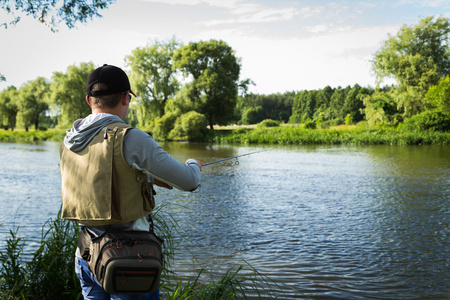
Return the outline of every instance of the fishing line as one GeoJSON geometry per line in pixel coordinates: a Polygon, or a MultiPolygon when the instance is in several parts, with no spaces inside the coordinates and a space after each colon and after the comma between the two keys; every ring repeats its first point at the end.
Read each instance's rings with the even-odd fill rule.
{"type": "MultiPolygon", "coordinates": [[[[220,162],[229,160],[233,159],[237,159],[239,157],[246,156],[262,152],[270,151],[268,150],[260,150],[262,151],[257,151],[243,154],[235,156],[222,159],[207,163],[204,163],[203,166],[205,166],[213,164],[220,162]]],[[[236,160],[235,164],[237,165],[240,163],[236,160]]]]}

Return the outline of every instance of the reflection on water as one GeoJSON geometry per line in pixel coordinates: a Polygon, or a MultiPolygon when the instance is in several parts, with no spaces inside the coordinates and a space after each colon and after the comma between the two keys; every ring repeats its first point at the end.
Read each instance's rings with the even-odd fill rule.
{"type": "MultiPolygon", "coordinates": [[[[207,162],[264,149],[269,151],[239,158],[238,166],[233,160],[204,167],[201,187],[196,193],[185,193],[158,188],[157,203],[167,204],[181,229],[179,240],[189,251],[183,250],[177,255],[176,268],[180,273],[188,274],[202,267],[220,273],[233,265],[247,262],[260,272],[301,292],[295,293],[286,288],[279,292],[280,298],[357,299],[365,298],[384,299],[449,298],[450,282],[448,273],[450,262],[448,195],[450,191],[450,147],[403,147],[381,146],[356,147],[319,146],[265,147],[178,143],[166,143],[164,149],[181,161],[195,157],[207,162]],[[194,253],[196,261],[191,260],[194,253]]],[[[40,232],[40,226],[49,218],[55,216],[59,208],[60,200],[57,144],[46,143],[38,145],[0,144],[0,154],[13,157],[0,166],[1,203],[5,210],[0,222],[6,225],[0,228],[2,236],[14,221],[21,226],[21,232],[40,232]]]]}

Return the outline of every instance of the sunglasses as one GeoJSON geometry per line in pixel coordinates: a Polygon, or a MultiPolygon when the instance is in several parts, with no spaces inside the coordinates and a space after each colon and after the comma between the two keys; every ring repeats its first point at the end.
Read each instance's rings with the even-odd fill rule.
{"type": "Polygon", "coordinates": [[[131,93],[128,92],[130,91],[125,91],[127,92],[123,92],[120,94],[125,95],[127,93],[129,93],[128,96],[129,103],[130,101],[131,103],[132,95],[131,93]]]}

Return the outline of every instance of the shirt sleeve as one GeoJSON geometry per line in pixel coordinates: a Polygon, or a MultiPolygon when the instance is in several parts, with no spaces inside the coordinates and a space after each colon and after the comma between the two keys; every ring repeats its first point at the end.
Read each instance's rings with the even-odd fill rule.
{"type": "Polygon", "coordinates": [[[132,166],[136,164],[140,167],[145,169],[150,173],[152,177],[157,179],[182,190],[189,191],[196,189],[199,185],[200,181],[200,169],[197,163],[194,159],[189,159],[186,165],[173,158],[158,145],[154,138],[141,130],[134,128],[127,131],[124,140],[123,151],[125,159],[128,165],[132,166]]]}

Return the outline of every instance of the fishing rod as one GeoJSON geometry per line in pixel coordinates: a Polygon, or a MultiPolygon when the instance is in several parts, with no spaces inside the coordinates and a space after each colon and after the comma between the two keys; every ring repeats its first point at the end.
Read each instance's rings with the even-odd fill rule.
{"type": "MultiPolygon", "coordinates": [[[[269,150],[260,150],[262,151],[257,151],[243,154],[235,156],[222,159],[211,162],[205,163],[202,165],[205,166],[213,164],[220,162],[229,160],[233,159],[237,159],[239,157],[246,156],[262,152],[265,152],[269,150]]],[[[238,164],[238,161],[235,162],[238,164]]]]}

